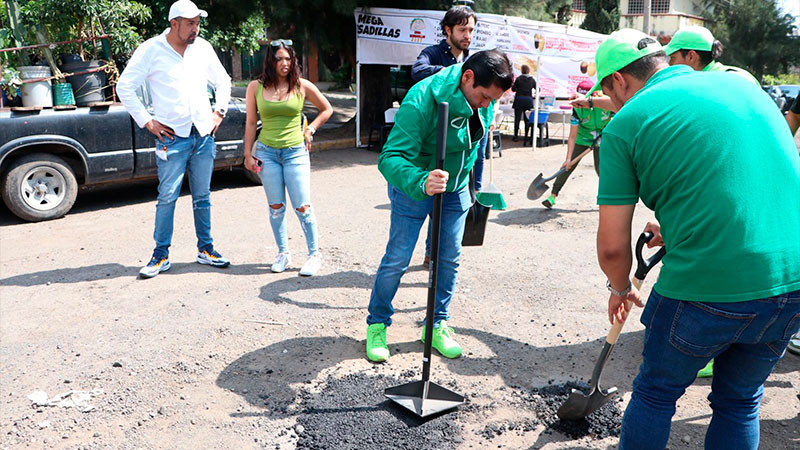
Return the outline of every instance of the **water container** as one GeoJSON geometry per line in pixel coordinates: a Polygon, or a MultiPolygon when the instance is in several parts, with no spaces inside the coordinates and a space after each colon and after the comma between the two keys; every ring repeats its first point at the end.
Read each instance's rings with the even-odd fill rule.
{"type": "MultiPolygon", "coordinates": [[[[72,86],[77,106],[87,106],[92,103],[105,101],[104,90],[106,83],[106,74],[102,71],[90,73],[68,76],[67,80],[72,86]]],[[[91,61],[69,62],[61,66],[61,70],[66,73],[76,73],[100,67],[102,63],[96,59],[91,61]]]]}
{"type": "Polygon", "coordinates": [[[18,69],[23,83],[21,89],[22,102],[24,107],[40,107],[49,108],[53,106],[52,89],[51,81],[25,82],[29,80],[51,77],[51,69],[47,66],[20,66],[18,69]]]}

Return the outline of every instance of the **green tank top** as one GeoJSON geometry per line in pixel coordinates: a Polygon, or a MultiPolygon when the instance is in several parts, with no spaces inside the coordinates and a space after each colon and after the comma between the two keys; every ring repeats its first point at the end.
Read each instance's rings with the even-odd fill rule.
{"type": "Polygon", "coordinates": [[[257,96],[257,107],[262,124],[262,128],[259,137],[259,141],[267,146],[279,149],[303,145],[304,141],[302,115],[304,100],[298,88],[296,89],[289,99],[284,101],[268,101],[263,98],[263,85],[259,82],[257,96]]]}

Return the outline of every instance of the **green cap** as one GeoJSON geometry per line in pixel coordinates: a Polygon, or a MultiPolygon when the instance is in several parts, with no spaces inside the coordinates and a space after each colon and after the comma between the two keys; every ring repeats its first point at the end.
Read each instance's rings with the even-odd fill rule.
{"type": "Polygon", "coordinates": [[[599,89],[603,79],[614,72],[623,68],[643,57],[662,50],[662,46],[654,39],[640,31],[632,29],[621,29],[611,34],[598,48],[595,59],[598,73],[597,77],[598,81],[587,95],[599,89]]]}
{"type": "Polygon", "coordinates": [[[664,49],[668,56],[679,50],[711,51],[715,40],[712,34],[707,28],[700,26],[686,26],[678,30],[664,49]]]}

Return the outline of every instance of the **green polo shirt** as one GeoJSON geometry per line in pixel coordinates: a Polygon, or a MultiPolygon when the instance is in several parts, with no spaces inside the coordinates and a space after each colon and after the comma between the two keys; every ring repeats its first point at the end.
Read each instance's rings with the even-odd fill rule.
{"type": "Polygon", "coordinates": [[[654,212],[659,222],[667,251],[655,290],[663,296],[685,301],[734,302],[764,298],[800,289],[800,157],[785,121],[768,96],[741,76],[724,72],[696,72],[687,66],[679,65],[660,70],[628,101],[604,130],[601,146],[598,203],[602,205],[635,204],[639,199],[654,212]]]}
{"type": "Polygon", "coordinates": [[[746,70],[737,67],[724,65],[716,61],[711,61],[707,66],[703,68],[702,72],[716,72],[720,71],[729,72],[737,74],[741,76],[760,87],[760,83],[758,81],[751,73],[746,70]]]}
{"type": "Polygon", "coordinates": [[[601,132],[609,122],[613,116],[612,112],[599,108],[574,108],[570,123],[574,126],[578,126],[576,141],[576,145],[591,146],[594,142],[594,140],[601,132]]]}

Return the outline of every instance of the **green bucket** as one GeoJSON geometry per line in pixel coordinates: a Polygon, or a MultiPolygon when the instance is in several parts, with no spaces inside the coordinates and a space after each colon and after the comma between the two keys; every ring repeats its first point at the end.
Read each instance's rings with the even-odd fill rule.
{"type": "Polygon", "coordinates": [[[54,103],[56,106],[63,105],[75,105],[75,99],[72,88],[71,84],[66,82],[62,83],[53,84],[54,103]]]}

